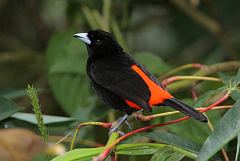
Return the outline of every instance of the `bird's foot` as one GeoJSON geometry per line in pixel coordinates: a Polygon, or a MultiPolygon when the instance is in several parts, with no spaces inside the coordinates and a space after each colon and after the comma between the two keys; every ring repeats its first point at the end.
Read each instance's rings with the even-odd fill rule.
{"type": "Polygon", "coordinates": [[[109,136],[110,135],[114,132],[118,132],[120,135],[124,135],[125,134],[117,129],[124,123],[126,123],[129,129],[132,130],[132,128],[128,121],[127,120],[128,116],[126,113],[125,115],[121,117],[117,120],[113,122],[109,132],[109,136]]]}
{"type": "Polygon", "coordinates": [[[124,123],[128,126],[128,129],[132,131],[133,129],[130,123],[126,120],[124,123]]]}

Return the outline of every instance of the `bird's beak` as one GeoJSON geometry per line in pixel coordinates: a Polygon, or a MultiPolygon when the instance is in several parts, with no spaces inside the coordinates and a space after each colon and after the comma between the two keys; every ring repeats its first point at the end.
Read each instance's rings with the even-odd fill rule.
{"type": "Polygon", "coordinates": [[[74,34],[74,37],[79,39],[86,43],[86,44],[90,45],[91,43],[91,41],[88,37],[88,33],[76,33],[78,34],[74,34]]]}

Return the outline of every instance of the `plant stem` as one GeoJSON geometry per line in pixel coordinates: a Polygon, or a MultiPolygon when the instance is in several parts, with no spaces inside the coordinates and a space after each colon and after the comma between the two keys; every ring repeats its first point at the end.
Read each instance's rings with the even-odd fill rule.
{"type": "Polygon", "coordinates": [[[123,37],[123,34],[122,34],[118,24],[117,23],[115,19],[112,20],[112,25],[111,25],[113,33],[117,40],[123,48],[124,50],[128,52],[128,50],[127,46],[123,37]]]}
{"type": "Polygon", "coordinates": [[[193,64],[188,64],[182,65],[171,70],[161,76],[160,77],[159,79],[163,80],[163,79],[175,74],[183,70],[191,68],[196,68],[200,69],[200,68],[204,67],[204,65],[195,63],[191,63],[193,64]]]}
{"type": "Polygon", "coordinates": [[[225,161],[230,161],[230,160],[224,148],[222,148],[221,151],[224,157],[225,161]]]}
{"type": "Polygon", "coordinates": [[[110,29],[110,21],[111,7],[111,0],[103,0],[103,19],[104,23],[103,24],[103,28],[105,31],[109,31],[110,29]]]}
{"type": "MultiPolygon", "coordinates": [[[[223,62],[212,65],[205,67],[202,68],[197,72],[192,76],[208,76],[221,71],[230,71],[237,70],[240,66],[240,61],[231,61],[227,62],[223,62]]],[[[171,92],[175,92],[180,91],[187,88],[194,86],[197,82],[199,80],[180,80],[182,81],[175,82],[169,85],[168,86],[168,90],[171,92]]]]}
{"type": "Polygon", "coordinates": [[[179,80],[203,80],[212,81],[216,81],[221,82],[222,80],[218,78],[211,77],[195,76],[175,76],[168,78],[162,81],[161,83],[163,86],[167,86],[169,84],[179,80]]]}
{"type": "Polygon", "coordinates": [[[40,106],[38,97],[37,92],[34,88],[33,86],[28,85],[27,89],[27,93],[31,100],[36,119],[38,123],[38,127],[41,134],[42,138],[46,143],[48,139],[48,137],[47,129],[44,123],[43,116],[43,114],[42,114],[40,106]]]}
{"type": "Polygon", "coordinates": [[[74,147],[75,141],[76,143],[77,136],[81,127],[85,126],[90,125],[100,126],[106,128],[110,128],[112,125],[112,123],[97,122],[83,122],[85,123],[80,123],[76,129],[74,133],[72,141],[71,142],[70,149],[71,151],[74,147]]]}
{"type": "MultiPolygon", "coordinates": [[[[189,116],[185,116],[185,117],[180,118],[169,122],[157,124],[156,125],[152,125],[141,128],[130,132],[119,138],[105,149],[104,152],[97,157],[97,161],[103,161],[109,154],[116,145],[120,142],[128,137],[144,131],[146,131],[153,128],[157,127],[164,126],[177,123],[188,119],[190,118],[189,116]]],[[[202,110],[201,111],[201,112],[205,112],[209,110],[223,102],[229,97],[229,90],[225,95],[214,103],[207,107],[202,110]]]]}
{"type": "Polygon", "coordinates": [[[96,22],[99,27],[99,28],[104,29],[105,28],[104,25],[103,18],[100,13],[96,10],[92,10],[92,14],[95,19],[96,22]]]}
{"type": "Polygon", "coordinates": [[[89,8],[85,6],[83,6],[82,9],[84,15],[91,29],[94,29],[99,28],[99,25],[98,25],[96,20],[94,19],[95,17],[94,18],[93,14],[89,8]]]}
{"type": "Polygon", "coordinates": [[[196,101],[198,100],[198,95],[196,87],[195,86],[191,88],[193,89],[191,91],[193,100],[196,101]]]}
{"type": "MultiPolygon", "coordinates": [[[[112,149],[112,146],[110,145],[114,144],[114,143],[119,137],[119,133],[115,132],[113,132],[110,136],[108,141],[103,151],[103,153],[106,151],[108,151],[108,149],[112,149]]],[[[99,161],[99,157],[95,157],[94,159],[93,157],[93,161],[99,161]]]]}
{"type": "MultiPolygon", "coordinates": [[[[151,115],[145,116],[140,114],[136,114],[135,117],[141,121],[149,121],[155,118],[166,116],[168,116],[181,113],[182,112],[176,111],[170,111],[172,112],[167,112],[151,115]]],[[[227,105],[223,106],[216,106],[211,109],[212,110],[217,110],[228,109],[232,107],[232,105],[227,105]]],[[[205,109],[206,108],[195,108],[196,110],[201,111],[205,109]]]]}

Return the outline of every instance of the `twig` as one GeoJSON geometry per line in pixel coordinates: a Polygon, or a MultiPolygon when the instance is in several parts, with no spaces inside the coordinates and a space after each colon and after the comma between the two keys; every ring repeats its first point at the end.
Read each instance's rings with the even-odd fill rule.
{"type": "Polygon", "coordinates": [[[193,100],[196,101],[198,100],[198,95],[196,87],[195,86],[191,88],[193,89],[191,91],[193,100]]]}
{"type": "MultiPolygon", "coordinates": [[[[237,70],[240,66],[240,61],[230,61],[228,62],[223,62],[212,65],[202,68],[197,72],[192,76],[208,76],[221,71],[230,71],[237,70]]],[[[169,85],[168,86],[168,90],[171,92],[175,92],[180,91],[187,88],[194,86],[197,82],[199,80],[182,80],[173,83],[169,85]]]]}
{"type": "Polygon", "coordinates": [[[101,29],[104,29],[104,24],[102,15],[96,10],[94,10],[96,9],[92,10],[92,14],[96,21],[96,22],[101,29]]]}
{"type": "MultiPolygon", "coordinates": [[[[135,117],[141,121],[149,121],[156,118],[166,116],[168,116],[181,113],[182,112],[176,111],[173,111],[169,112],[159,113],[157,114],[145,116],[137,113],[136,112],[135,117]]],[[[217,110],[228,109],[232,107],[232,105],[227,105],[223,106],[216,106],[211,109],[212,110],[217,110]]],[[[206,108],[200,107],[202,108],[196,108],[196,110],[201,111],[205,109],[206,108]]]]}
{"type": "Polygon", "coordinates": [[[104,21],[103,25],[103,29],[107,31],[111,30],[110,29],[110,23],[111,9],[111,0],[103,0],[103,9],[102,7],[103,11],[102,10],[103,14],[102,12],[103,18],[103,23],[104,21]]]}
{"type": "Polygon", "coordinates": [[[159,79],[163,80],[163,79],[173,75],[177,73],[186,69],[192,68],[196,68],[199,69],[203,67],[205,67],[205,65],[196,63],[191,63],[193,64],[188,64],[182,65],[171,70],[159,77],[159,79]]]}
{"type": "Polygon", "coordinates": [[[115,19],[112,19],[111,28],[112,26],[112,31],[117,40],[123,48],[124,50],[128,52],[129,51],[127,45],[125,41],[122,33],[120,29],[118,24],[117,23],[115,19]]]}
{"type": "MultiPolygon", "coordinates": [[[[169,122],[153,125],[144,127],[130,132],[119,138],[105,149],[105,151],[96,158],[95,159],[94,161],[103,161],[109,154],[116,145],[120,142],[128,137],[141,132],[146,131],[153,128],[157,127],[164,126],[177,123],[188,119],[191,118],[188,116],[186,116],[169,122]]],[[[229,97],[229,90],[225,95],[214,103],[209,106],[208,107],[203,109],[201,112],[205,112],[209,110],[223,102],[229,97]]]]}
{"type": "Polygon", "coordinates": [[[169,78],[168,78],[162,81],[161,83],[163,86],[167,86],[167,85],[176,81],[183,80],[199,80],[197,81],[203,80],[212,81],[216,81],[221,82],[222,80],[218,78],[211,77],[195,76],[174,76],[169,78]]]}
{"type": "MultiPolygon", "coordinates": [[[[119,137],[119,133],[115,132],[113,132],[110,137],[107,144],[106,145],[103,151],[104,152],[110,148],[112,148],[112,146],[110,145],[114,144],[114,143],[117,139],[119,137]]],[[[94,157],[93,160],[94,161],[99,161],[99,158],[98,157],[94,157]]]]}
{"type": "Polygon", "coordinates": [[[100,27],[98,23],[97,24],[97,20],[93,19],[95,18],[93,14],[89,8],[85,6],[83,6],[82,9],[82,11],[88,23],[91,28],[92,29],[99,28],[100,27]]]}
{"type": "Polygon", "coordinates": [[[74,147],[75,142],[80,129],[80,128],[85,126],[90,125],[100,126],[106,128],[110,128],[112,125],[112,123],[97,122],[83,122],[85,123],[80,123],[76,129],[74,133],[72,141],[70,146],[70,150],[72,150],[74,147]]]}

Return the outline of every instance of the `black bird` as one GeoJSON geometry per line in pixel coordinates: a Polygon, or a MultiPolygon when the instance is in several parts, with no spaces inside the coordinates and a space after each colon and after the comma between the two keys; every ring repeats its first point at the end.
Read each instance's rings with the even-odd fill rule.
{"type": "Polygon", "coordinates": [[[91,86],[92,86],[101,100],[108,105],[126,113],[124,116],[117,120],[118,124],[112,128],[110,132],[116,131],[121,124],[126,121],[128,116],[134,112],[143,109],[150,111],[152,111],[152,106],[158,106],[162,105],[169,106],[195,119],[203,122],[207,122],[207,119],[204,115],[193,108],[176,99],[164,89],[158,80],[145,69],[142,65],[138,63],[128,54],[124,52],[122,48],[110,33],[97,29],[98,30],[93,30],[86,33],[78,33],[73,36],[81,40],[86,44],[88,52],[87,69],[87,74],[89,78],[91,86]]]}

